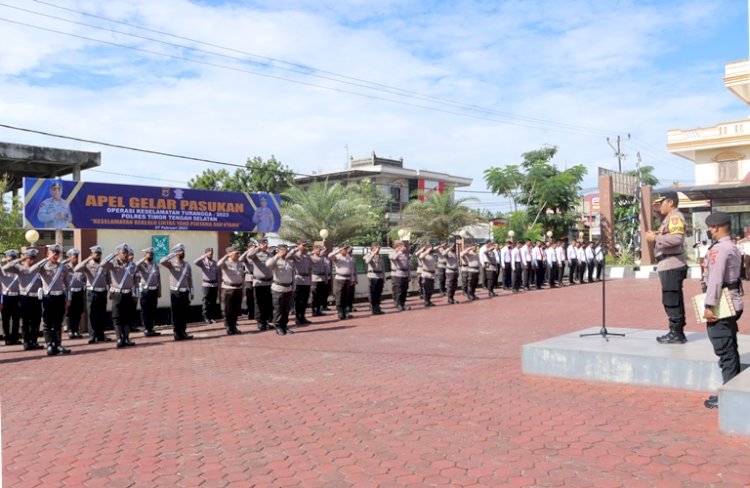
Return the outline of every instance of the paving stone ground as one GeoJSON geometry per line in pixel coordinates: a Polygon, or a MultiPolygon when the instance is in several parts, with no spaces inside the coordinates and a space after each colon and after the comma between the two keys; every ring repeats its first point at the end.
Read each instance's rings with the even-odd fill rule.
{"type": "MultiPolygon", "coordinates": [[[[146,339],[134,334],[139,346],[118,351],[110,344],[87,345],[84,340],[68,341],[74,355],[50,358],[14,347],[0,347],[3,481],[8,487],[251,486],[287,487],[488,486],[668,487],[743,486],[750,484],[750,439],[719,434],[716,413],[703,408],[703,393],[527,377],[521,374],[520,353],[522,344],[601,324],[601,288],[594,284],[513,295],[450,306],[440,297],[437,307],[425,310],[414,301],[414,310],[374,317],[363,311],[343,323],[325,316],[285,338],[270,332],[226,336],[220,324],[191,328],[195,341],[175,343],[167,336],[146,339]]],[[[623,280],[608,282],[608,326],[664,329],[658,280],[623,280]]],[[[698,293],[698,284],[687,281],[686,296],[698,293]]],[[[689,316],[688,331],[703,330],[689,316]]],[[[255,324],[246,321],[240,328],[251,332],[255,324]]],[[[748,333],[747,319],[740,328],[748,333]]]]}

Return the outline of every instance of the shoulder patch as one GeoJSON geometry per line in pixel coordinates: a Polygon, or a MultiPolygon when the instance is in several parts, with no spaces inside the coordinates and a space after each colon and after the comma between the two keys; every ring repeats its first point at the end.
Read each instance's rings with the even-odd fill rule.
{"type": "Polygon", "coordinates": [[[719,252],[719,249],[714,249],[710,251],[709,256],[709,260],[711,265],[713,265],[716,263],[716,259],[719,252]]]}
{"type": "Polygon", "coordinates": [[[685,234],[685,223],[680,217],[676,216],[669,217],[668,230],[670,234],[685,234]]]}

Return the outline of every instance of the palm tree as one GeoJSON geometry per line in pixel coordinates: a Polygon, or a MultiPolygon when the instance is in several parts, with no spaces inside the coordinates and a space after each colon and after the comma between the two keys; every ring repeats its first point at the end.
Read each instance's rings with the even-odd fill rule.
{"type": "Polygon", "coordinates": [[[476,224],[484,220],[478,212],[469,208],[465,204],[471,201],[478,201],[474,198],[455,199],[451,190],[443,193],[433,192],[423,201],[414,201],[406,207],[401,225],[419,236],[423,240],[435,239],[440,240],[445,240],[451,235],[463,227],[476,224]]]}
{"type": "Polygon", "coordinates": [[[310,241],[320,240],[319,231],[326,228],[329,232],[328,240],[334,243],[348,242],[359,245],[370,241],[380,233],[384,224],[385,198],[370,181],[362,181],[346,185],[338,183],[330,185],[328,181],[320,182],[315,181],[305,188],[295,185],[286,190],[282,211],[282,224],[279,234],[284,239],[292,241],[303,239],[310,241]]]}

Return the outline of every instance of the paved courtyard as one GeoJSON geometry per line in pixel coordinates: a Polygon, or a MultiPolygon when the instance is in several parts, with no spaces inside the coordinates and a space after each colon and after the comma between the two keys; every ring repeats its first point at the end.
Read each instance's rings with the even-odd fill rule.
{"type": "MultiPolygon", "coordinates": [[[[7,487],[252,486],[357,487],[380,486],[519,486],[664,487],[747,486],[750,482],[750,439],[719,434],[716,412],[703,408],[703,393],[567,381],[521,375],[520,352],[522,344],[601,324],[601,292],[598,284],[496,297],[457,305],[422,309],[414,298],[413,311],[374,317],[359,311],[353,320],[340,322],[325,316],[285,338],[270,332],[226,336],[220,324],[191,328],[194,341],[174,343],[169,335],[145,339],[134,333],[138,347],[117,351],[112,344],[87,345],[85,340],[67,341],[75,354],[50,358],[15,347],[0,347],[3,482],[7,487]]],[[[608,326],[664,328],[657,280],[608,281],[608,326]]],[[[698,283],[690,280],[685,295],[698,293],[698,283]]],[[[703,330],[689,315],[688,331],[703,330]]],[[[241,323],[243,331],[254,331],[254,323],[241,323]]],[[[741,320],[741,331],[748,333],[748,319],[741,320]]]]}

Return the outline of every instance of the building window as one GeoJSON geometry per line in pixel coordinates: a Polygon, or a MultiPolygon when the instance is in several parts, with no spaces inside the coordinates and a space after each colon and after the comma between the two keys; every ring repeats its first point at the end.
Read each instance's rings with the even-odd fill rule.
{"type": "Polygon", "coordinates": [[[738,160],[732,160],[728,161],[718,161],[718,183],[731,182],[735,182],[739,180],[738,169],[738,160]]]}

